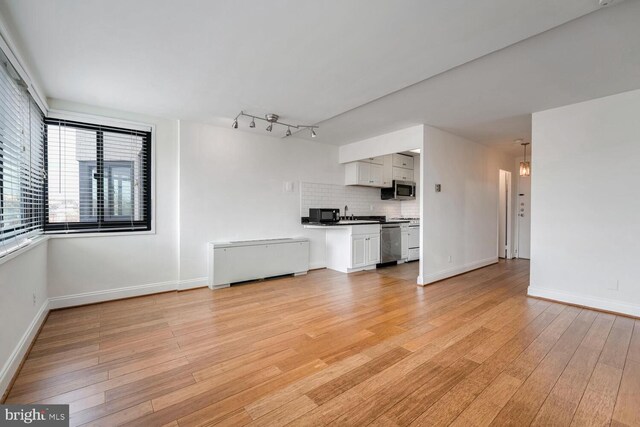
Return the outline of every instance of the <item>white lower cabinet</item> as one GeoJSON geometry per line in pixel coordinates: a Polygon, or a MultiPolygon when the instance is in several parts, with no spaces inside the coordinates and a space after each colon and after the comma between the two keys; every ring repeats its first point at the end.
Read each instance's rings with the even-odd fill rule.
{"type": "Polygon", "coordinates": [[[366,236],[363,235],[351,236],[351,261],[350,268],[356,268],[365,266],[367,261],[367,251],[368,241],[366,236]]]}
{"type": "Polygon", "coordinates": [[[380,235],[373,234],[371,235],[360,235],[352,236],[351,241],[351,263],[350,268],[356,268],[365,267],[370,265],[380,263],[380,235]]]}
{"type": "Polygon", "coordinates": [[[380,261],[380,225],[376,224],[369,224],[365,225],[343,226],[326,227],[326,262],[328,268],[347,273],[375,268],[380,261]]]}

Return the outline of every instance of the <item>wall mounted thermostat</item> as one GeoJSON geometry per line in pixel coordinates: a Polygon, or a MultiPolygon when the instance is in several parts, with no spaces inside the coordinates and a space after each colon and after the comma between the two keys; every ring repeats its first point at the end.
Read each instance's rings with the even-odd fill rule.
{"type": "Polygon", "coordinates": [[[441,192],[441,184],[435,184],[435,192],[441,192]]]}

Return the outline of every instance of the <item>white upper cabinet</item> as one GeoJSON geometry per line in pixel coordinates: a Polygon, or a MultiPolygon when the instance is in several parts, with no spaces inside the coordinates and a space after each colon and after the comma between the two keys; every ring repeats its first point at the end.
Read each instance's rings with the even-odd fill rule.
{"type": "Polygon", "coordinates": [[[397,167],[393,167],[393,171],[392,175],[394,180],[403,181],[414,181],[414,171],[410,169],[406,169],[397,167]]]}
{"type": "Polygon", "coordinates": [[[392,158],[393,166],[395,167],[409,169],[414,170],[414,161],[413,156],[402,154],[392,154],[392,158]]]}
{"type": "Polygon", "coordinates": [[[366,186],[381,187],[383,180],[383,166],[376,164],[364,162],[353,162],[345,165],[345,185],[355,185],[366,186]]]}
{"type": "Polygon", "coordinates": [[[388,188],[392,187],[393,183],[393,171],[392,156],[388,155],[383,157],[383,163],[382,167],[383,169],[382,188],[388,188]]]}
{"type": "Polygon", "coordinates": [[[370,181],[372,186],[381,187],[383,183],[383,166],[381,165],[374,164],[370,164],[370,175],[369,173],[370,181]]]}
{"type": "Polygon", "coordinates": [[[406,181],[414,181],[414,175],[413,170],[414,164],[414,160],[412,156],[401,154],[389,154],[391,155],[380,156],[364,159],[360,161],[345,164],[345,185],[354,185],[387,188],[392,187],[393,180],[406,181]]]}

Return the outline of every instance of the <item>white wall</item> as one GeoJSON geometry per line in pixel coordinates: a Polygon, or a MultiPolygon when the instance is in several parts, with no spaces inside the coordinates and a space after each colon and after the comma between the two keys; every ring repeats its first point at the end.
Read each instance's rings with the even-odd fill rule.
{"type": "Polygon", "coordinates": [[[419,148],[422,146],[423,134],[423,125],[419,125],[397,131],[344,145],[339,147],[339,159],[340,163],[345,163],[364,159],[365,158],[401,152],[419,148]]]}
{"type": "Polygon", "coordinates": [[[0,261],[0,395],[0,399],[10,382],[47,313],[47,243],[45,239],[33,247],[27,248],[0,261]]]}
{"type": "Polygon", "coordinates": [[[93,302],[113,298],[173,289],[178,278],[178,142],[178,121],[85,106],[56,100],[49,100],[51,108],[146,123],[155,125],[155,144],[153,156],[155,167],[155,234],[139,234],[124,236],[111,236],[103,234],[97,237],[87,237],[51,238],[49,244],[48,268],[49,282],[49,295],[52,299],[52,307],[93,302]]]}
{"type": "Polygon", "coordinates": [[[312,268],[324,267],[324,230],[305,230],[300,223],[300,181],[343,185],[344,179],[343,165],[338,164],[338,147],[294,138],[278,138],[190,122],[180,122],[180,277],[184,287],[205,285],[207,270],[206,264],[207,242],[212,241],[291,237],[307,237],[311,238],[310,263],[312,268]],[[284,182],[294,182],[294,192],[284,192],[284,182]]]}
{"type": "Polygon", "coordinates": [[[418,284],[426,284],[496,262],[498,258],[498,186],[500,169],[513,171],[513,159],[497,151],[457,136],[429,126],[424,126],[424,147],[421,154],[422,196],[422,208],[421,223],[422,239],[421,243],[422,259],[418,284]],[[435,184],[441,184],[443,190],[439,193],[435,193],[435,184]]]}
{"type": "Polygon", "coordinates": [[[344,207],[348,205],[348,215],[369,216],[373,215],[377,216],[398,217],[401,215],[401,202],[390,200],[381,200],[381,189],[373,187],[355,186],[340,184],[325,184],[302,182],[300,187],[301,199],[301,205],[300,214],[305,217],[309,216],[309,209],[318,207],[335,208],[339,208],[341,215],[345,214],[344,207]]]}
{"type": "Polygon", "coordinates": [[[532,181],[532,207],[531,278],[529,294],[592,307],[640,316],[640,198],[637,193],[640,186],[640,91],[633,91],[533,114],[533,164],[535,168],[532,181]]]}

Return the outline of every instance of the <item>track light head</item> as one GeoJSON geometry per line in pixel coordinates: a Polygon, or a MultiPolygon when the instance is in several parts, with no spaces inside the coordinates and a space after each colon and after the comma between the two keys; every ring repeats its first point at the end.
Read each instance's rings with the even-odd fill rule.
{"type": "Polygon", "coordinates": [[[292,135],[292,133],[290,129],[290,127],[288,127],[286,132],[285,135],[287,137],[292,135]]]}
{"type": "Polygon", "coordinates": [[[232,127],[233,129],[237,129],[238,127],[238,123],[237,119],[234,119],[233,124],[232,122],[232,127]]]}
{"type": "Polygon", "coordinates": [[[273,126],[271,122],[267,127],[266,130],[269,132],[271,132],[273,128],[273,126]]]}
{"type": "Polygon", "coordinates": [[[317,136],[317,135],[314,129],[312,127],[311,130],[311,137],[314,138],[317,136]]]}
{"type": "Polygon", "coordinates": [[[250,128],[255,128],[256,124],[255,125],[255,121],[252,117],[252,120],[249,125],[250,128]]]}

